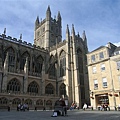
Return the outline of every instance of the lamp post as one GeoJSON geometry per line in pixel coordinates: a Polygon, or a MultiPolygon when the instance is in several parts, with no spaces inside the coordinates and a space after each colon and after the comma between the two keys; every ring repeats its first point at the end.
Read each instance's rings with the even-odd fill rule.
{"type": "Polygon", "coordinates": [[[91,108],[93,111],[93,102],[94,96],[93,98],[94,92],[90,90],[90,94],[91,102],[91,108]]]}
{"type": "Polygon", "coordinates": [[[10,111],[10,106],[11,102],[10,97],[10,93],[9,91],[9,96],[8,107],[8,111],[10,111]]]}

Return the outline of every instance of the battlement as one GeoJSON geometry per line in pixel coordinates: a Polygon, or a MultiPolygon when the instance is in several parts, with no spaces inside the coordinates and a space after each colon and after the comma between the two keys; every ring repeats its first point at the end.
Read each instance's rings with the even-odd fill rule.
{"type": "Polygon", "coordinates": [[[20,39],[10,37],[12,36],[7,36],[3,34],[0,34],[0,39],[3,39],[4,40],[13,42],[19,44],[32,48],[36,48],[35,49],[47,51],[46,49],[42,47],[42,48],[39,46],[37,46],[31,43],[27,43],[27,41],[23,41],[20,39]]]}

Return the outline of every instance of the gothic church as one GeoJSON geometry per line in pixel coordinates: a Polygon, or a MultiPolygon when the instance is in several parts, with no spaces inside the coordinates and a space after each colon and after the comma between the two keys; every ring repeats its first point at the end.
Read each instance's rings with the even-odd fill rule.
{"type": "Polygon", "coordinates": [[[34,40],[34,44],[28,43],[22,40],[21,36],[19,40],[10,36],[6,36],[6,32],[0,35],[0,106],[7,106],[9,105],[12,109],[16,109],[16,105],[21,104],[27,103],[30,109],[35,109],[33,108],[42,109],[44,108],[49,109],[53,109],[55,101],[62,97],[66,102],[69,107],[73,102],[74,103],[81,108],[84,102],[89,103],[89,85],[88,80],[87,63],[87,59],[86,54],[88,53],[87,40],[84,30],[82,37],[78,33],[76,36],[74,26],[73,24],[72,27],[71,33],[70,35],[68,24],[66,30],[66,39],[62,41],[62,19],[59,11],[57,17],[53,19],[51,16],[51,11],[49,5],[46,12],[46,18],[40,21],[38,16],[35,22],[34,40]]]}

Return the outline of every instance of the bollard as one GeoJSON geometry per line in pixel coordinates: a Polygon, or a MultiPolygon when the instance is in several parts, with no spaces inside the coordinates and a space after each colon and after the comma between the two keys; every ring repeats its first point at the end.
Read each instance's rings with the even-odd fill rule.
{"type": "Polygon", "coordinates": [[[35,107],[35,110],[37,110],[37,107],[35,107]]]}
{"type": "Polygon", "coordinates": [[[10,111],[10,106],[8,106],[8,111],[10,111]]]}

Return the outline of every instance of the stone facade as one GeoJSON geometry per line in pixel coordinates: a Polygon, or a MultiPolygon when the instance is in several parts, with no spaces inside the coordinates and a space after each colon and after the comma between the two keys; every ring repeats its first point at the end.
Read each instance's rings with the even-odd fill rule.
{"type": "Polygon", "coordinates": [[[117,108],[120,103],[119,101],[120,97],[120,74],[119,70],[120,60],[120,47],[118,47],[111,43],[108,43],[107,46],[101,46],[93,51],[87,54],[88,64],[89,79],[90,95],[91,101],[91,105],[95,108],[99,107],[101,104],[105,104],[109,105],[110,109],[115,109],[115,107],[117,108]]]}
{"type": "Polygon", "coordinates": [[[39,109],[43,109],[44,107],[47,109],[52,109],[54,105],[55,101],[62,97],[67,101],[69,106],[74,102],[77,106],[82,107],[84,102],[89,103],[89,93],[87,67],[86,68],[87,60],[86,53],[88,52],[87,43],[87,39],[84,30],[82,39],[79,34],[77,36],[75,33],[74,27],[72,24],[72,32],[70,36],[68,24],[66,31],[66,40],[62,41],[61,28],[61,16],[59,11],[57,19],[52,19],[49,5],[46,13],[46,17],[43,21],[39,22],[39,18],[38,16],[35,22],[35,30],[34,45],[22,40],[22,36],[20,39],[13,38],[10,36],[6,36],[5,31],[0,37],[0,105],[4,106],[9,105],[14,108],[21,103],[25,103],[29,105],[30,109],[34,109],[35,106],[39,109]]]}

